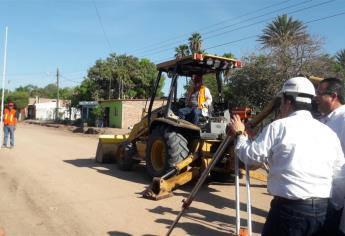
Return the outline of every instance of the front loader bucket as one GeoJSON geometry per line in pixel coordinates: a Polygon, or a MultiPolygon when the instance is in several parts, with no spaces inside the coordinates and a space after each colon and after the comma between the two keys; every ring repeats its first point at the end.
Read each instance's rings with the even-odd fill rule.
{"type": "Polygon", "coordinates": [[[125,135],[100,135],[95,158],[97,162],[102,163],[108,163],[115,162],[117,149],[118,149],[118,145],[127,139],[129,135],[127,134],[125,135]]]}

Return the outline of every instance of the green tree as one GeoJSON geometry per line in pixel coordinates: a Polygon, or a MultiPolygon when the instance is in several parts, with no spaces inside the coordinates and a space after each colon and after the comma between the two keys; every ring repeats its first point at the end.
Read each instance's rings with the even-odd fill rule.
{"type": "Polygon", "coordinates": [[[308,39],[309,36],[306,30],[308,28],[301,21],[295,20],[291,17],[289,17],[285,14],[280,16],[279,16],[271,23],[269,23],[263,31],[263,35],[259,36],[258,41],[262,43],[264,47],[277,47],[279,48],[284,47],[288,47],[292,44],[295,44],[308,39]]]}
{"type": "Polygon", "coordinates": [[[99,96],[98,95],[98,87],[94,81],[90,79],[86,78],[81,82],[81,85],[75,87],[73,91],[73,95],[71,99],[71,103],[72,107],[76,107],[79,105],[79,101],[89,101],[98,100],[99,96]]]}
{"type": "Polygon", "coordinates": [[[15,91],[17,92],[12,92],[8,94],[5,100],[6,101],[12,101],[16,106],[17,110],[22,109],[26,107],[27,107],[29,100],[29,94],[27,92],[23,91],[15,91]]]}
{"type": "Polygon", "coordinates": [[[189,43],[189,49],[192,54],[195,53],[202,53],[202,42],[203,42],[201,34],[197,32],[193,33],[192,34],[188,39],[189,43]]]}
{"type": "Polygon", "coordinates": [[[275,95],[279,90],[283,82],[281,78],[276,78],[276,70],[275,66],[271,64],[271,59],[264,55],[252,55],[243,59],[245,66],[241,69],[235,71],[225,88],[225,97],[229,104],[231,108],[238,107],[248,106],[257,110],[261,110],[275,95]]]}
{"type": "Polygon", "coordinates": [[[175,48],[175,57],[178,58],[179,58],[190,55],[190,51],[188,45],[186,44],[182,44],[175,48]]]}
{"type": "Polygon", "coordinates": [[[229,52],[230,53],[225,53],[221,56],[224,57],[232,59],[235,59],[235,55],[233,53],[229,52]]]}
{"type": "Polygon", "coordinates": [[[263,45],[263,49],[267,50],[271,63],[277,68],[277,77],[281,78],[285,80],[294,76],[307,73],[308,63],[318,57],[321,53],[320,51],[322,42],[319,38],[310,36],[307,31],[307,26],[302,22],[289,17],[286,15],[279,16],[265,27],[262,35],[258,37],[258,41],[263,45]]]}
{"type": "MultiPolygon", "coordinates": [[[[93,82],[92,89],[92,97],[96,97],[100,99],[129,98],[146,98],[150,96],[151,89],[157,74],[156,66],[147,59],[139,59],[133,56],[110,54],[110,56],[104,60],[98,60],[95,65],[91,67],[88,71],[87,79],[93,82]]],[[[161,90],[162,86],[158,89],[161,90]]],[[[162,82],[164,82],[164,78],[162,82]]]]}
{"type": "Polygon", "coordinates": [[[74,89],[72,88],[67,87],[59,89],[59,97],[62,99],[67,100],[71,100],[73,96],[74,92],[74,89]]]}
{"type": "Polygon", "coordinates": [[[343,49],[339,51],[336,53],[336,59],[339,64],[344,68],[345,68],[345,49],[343,49]]]}

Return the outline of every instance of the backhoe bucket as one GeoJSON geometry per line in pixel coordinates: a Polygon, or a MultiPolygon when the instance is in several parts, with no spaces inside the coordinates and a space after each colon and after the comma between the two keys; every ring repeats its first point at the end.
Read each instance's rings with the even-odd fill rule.
{"type": "Polygon", "coordinates": [[[115,162],[116,158],[116,155],[119,144],[126,140],[128,140],[127,139],[129,135],[127,134],[125,135],[100,135],[96,153],[96,161],[100,163],[108,163],[115,162]]]}

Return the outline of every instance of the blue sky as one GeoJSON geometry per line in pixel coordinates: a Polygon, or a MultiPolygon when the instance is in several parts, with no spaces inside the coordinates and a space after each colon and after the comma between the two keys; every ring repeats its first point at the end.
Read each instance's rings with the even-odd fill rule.
{"type": "Polygon", "coordinates": [[[54,0],[0,0],[0,75],[2,80],[5,30],[8,25],[7,71],[6,76],[6,87],[12,90],[21,85],[33,84],[41,87],[56,81],[56,69],[59,68],[61,75],[60,87],[70,87],[78,85],[86,74],[88,68],[92,66],[97,59],[104,59],[112,52],[119,54],[133,55],[140,58],[146,57],[155,63],[171,58],[174,54],[174,48],[180,44],[185,43],[192,32],[200,32],[204,39],[203,47],[210,53],[222,54],[226,52],[232,52],[239,58],[261,48],[254,36],[260,34],[267,23],[280,14],[286,13],[304,22],[319,20],[307,24],[309,32],[313,35],[320,35],[324,41],[324,51],[330,54],[334,54],[339,50],[345,48],[345,0],[198,0],[54,0]],[[337,14],[342,14],[332,18],[322,19],[337,14]]]}

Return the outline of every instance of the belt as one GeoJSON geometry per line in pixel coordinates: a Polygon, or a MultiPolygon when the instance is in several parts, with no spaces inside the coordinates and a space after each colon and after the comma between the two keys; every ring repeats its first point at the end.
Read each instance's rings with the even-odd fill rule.
{"type": "Polygon", "coordinates": [[[289,199],[282,197],[278,196],[274,196],[274,200],[275,200],[282,203],[293,203],[297,204],[302,203],[306,204],[323,203],[328,202],[329,198],[323,198],[313,197],[305,199],[289,199]]]}

